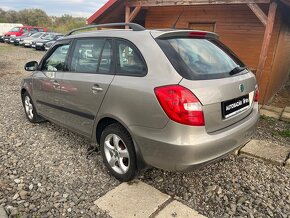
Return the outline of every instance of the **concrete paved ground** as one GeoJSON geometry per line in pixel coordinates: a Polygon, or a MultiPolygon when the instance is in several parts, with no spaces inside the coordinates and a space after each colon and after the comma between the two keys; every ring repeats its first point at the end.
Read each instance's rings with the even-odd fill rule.
{"type": "Polygon", "coordinates": [[[169,195],[164,194],[158,190],[149,185],[138,180],[135,181],[127,183],[123,183],[114,189],[110,191],[100,198],[94,202],[96,206],[105,211],[114,218],[121,218],[136,217],[140,218],[157,217],[161,218],[170,217],[179,217],[186,218],[184,217],[197,218],[206,218],[194,210],[177,201],[172,199],[169,195]]]}
{"type": "Polygon", "coordinates": [[[240,150],[240,154],[243,154],[255,157],[272,162],[272,163],[280,165],[284,165],[287,159],[290,152],[290,148],[270,143],[266,141],[256,140],[252,140],[247,144],[240,150]]]}
{"type": "Polygon", "coordinates": [[[281,116],[283,111],[283,108],[280,108],[272,106],[263,105],[260,110],[260,114],[266,116],[271,117],[276,119],[280,119],[281,116]]]}
{"type": "Polygon", "coordinates": [[[175,200],[170,203],[156,215],[156,218],[167,218],[172,217],[183,218],[187,217],[194,218],[207,218],[196,211],[186,206],[180,202],[179,202],[175,200]]]}
{"type": "Polygon", "coordinates": [[[288,122],[290,122],[290,107],[286,107],[283,112],[281,116],[281,120],[288,122]]]}
{"type": "Polygon", "coordinates": [[[260,114],[265,116],[274,118],[275,119],[282,120],[288,122],[290,122],[290,107],[281,108],[273,106],[264,105],[260,105],[260,114]]]}

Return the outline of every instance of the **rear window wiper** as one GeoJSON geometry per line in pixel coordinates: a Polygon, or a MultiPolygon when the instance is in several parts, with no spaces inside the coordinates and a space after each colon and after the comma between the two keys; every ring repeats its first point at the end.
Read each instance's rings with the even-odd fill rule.
{"type": "Polygon", "coordinates": [[[246,69],[246,67],[241,67],[239,66],[235,68],[229,72],[230,75],[234,75],[239,73],[246,69]]]}

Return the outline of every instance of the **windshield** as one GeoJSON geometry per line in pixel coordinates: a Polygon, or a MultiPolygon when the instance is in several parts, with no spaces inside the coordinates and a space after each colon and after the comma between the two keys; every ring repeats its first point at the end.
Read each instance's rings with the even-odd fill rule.
{"type": "Polygon", "coordinates": [[[57,35],[55,38],[55,40],[59,39],[63,37],[63,35],[57,35]]]}
{"type": "Polygon", "coordinates": [[[19,32],[20,28],[21,27],[15,27],[11,29],[10,32],[19,32]]]}
{"type": "Polygon", "coordinates": [[[195,38],[172,38],[168,39],[159,39],[158,43],[168,58],[179,74],[188,79],[215,79],[227,77],[231,76],[230,73],[233,69],[240,67],[244,67],[244,64],[228,49],[224,47],[221,43],[216,40],[211,40],[195,38]]]}
{"type": "Polygon", "coordinates": [[[38,38],[44,34],[42,33],[36,33],[34,34],[30,37],[37,38],[38,38]]]}

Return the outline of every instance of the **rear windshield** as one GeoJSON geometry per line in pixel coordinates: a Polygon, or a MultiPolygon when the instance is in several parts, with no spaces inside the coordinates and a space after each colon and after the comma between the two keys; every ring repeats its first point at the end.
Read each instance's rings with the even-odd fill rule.
{"type": "Polygon", "coordinates": [[[187,79],[195,80],[212,79],[217,79],[221,78],[230,77],[230,72],[235,69],[244,67],[244,64],[227,48],[223,44],[217,40],[213,40],[196,38],[171,38],[169,39],[158,39],[157,41],[160,46],[178,73],[182,76],[187,79]]]}

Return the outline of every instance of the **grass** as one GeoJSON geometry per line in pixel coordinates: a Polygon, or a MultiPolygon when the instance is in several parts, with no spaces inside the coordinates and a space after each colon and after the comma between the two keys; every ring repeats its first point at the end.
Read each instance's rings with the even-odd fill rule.
{"type": "Polygon", "coordinates": [[[263,115],[260,115],[260,119],[271,122],[275,122],[277,120],[275,119],[274,118],[263,115]]]}
{"type": "MultiPolygon", "coordinates": [[[[265,121],[267,124],[272,134],[272,136],[279,136],[285,138],[290,138],[290,125],[287,125],[286,123],[286,127],[283,125],[284,126],[282,130],[275,130],[273,129],[276,122],[279,122],[275,119],[264,115],[262,115],[261,114],[260,119],[265,121]]],[[[281,120],[280,122],[282,122],[281,120]]]]}
{"type": "Polygon", "coordinates": [[[281,131],[277,131],[276,133],[285,138],[290,138],[290,130],[283,130],[281,131]]]}

